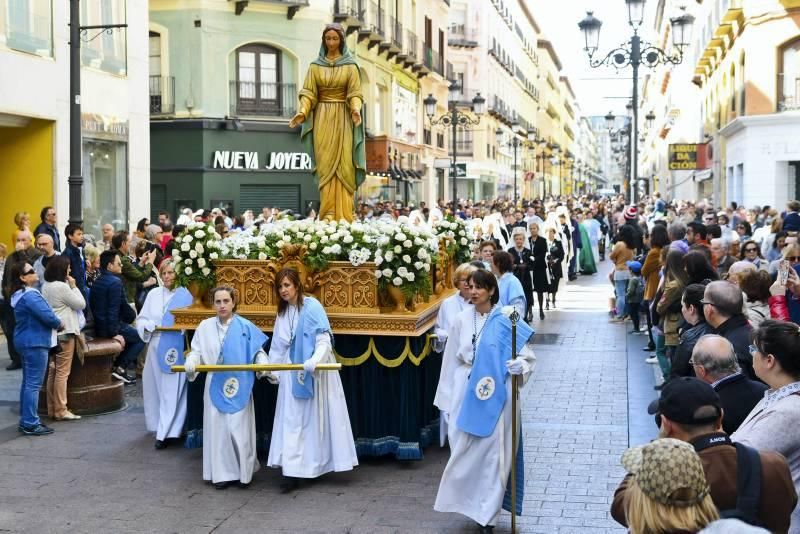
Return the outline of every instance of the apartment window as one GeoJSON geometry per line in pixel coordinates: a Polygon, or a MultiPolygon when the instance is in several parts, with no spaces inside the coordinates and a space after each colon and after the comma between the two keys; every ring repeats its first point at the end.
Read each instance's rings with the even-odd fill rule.
{"type": "Polygon", "coordinates": [[[240,114],[251,114],[273,116],[282,114],[283,104],[286,97],[281,82],[281,53],[276,49],[267,45],[257,44],[247,44],[236,50],[236,76],[232,93],[236,95],[236,111],[240,114]]]}
{"type": "MultiPolygon", "coordinates": [[[[109,32],[104,32],[97,38],[88,42],[81,42],[81,59],[83,65],[124,77],[127,73],[127,28],[119,28],[109,32]]],[[[91,2],[81,2],[81,25],[87,25],[126,24],[126,0],[95,0],[91,2]]]]}
{"type": "Polygon", "coordinates": [[[740,88],[739,97],[740,101],[739,106],[739,111],[740,115],[744,116],[745,114],[746,95],[745,76],[745,56],[742,52],[739,71],[740,75],[740,88]]]}
{"type": "Polygon", "coordinates": [[[428,145],[432,145],[432,133],[430,129],[423,129],[423,144],[428,145]]]}
{"type": "Polygon", "coordinates": [[[780,50],[779,57],[779,70],[777,83],[778,91],[777,100],[778,106],[778,111],[800,109],[800,37],[783,45],[780,50]]]}
{"type": "Polygon", "coordinates": [[[11,49],[26,52],[44,57],[52,57],[53,53],[52,32],[52,0],[7,0],[5,9],[0,3],[0,47],[4,46],[11,49]]]}

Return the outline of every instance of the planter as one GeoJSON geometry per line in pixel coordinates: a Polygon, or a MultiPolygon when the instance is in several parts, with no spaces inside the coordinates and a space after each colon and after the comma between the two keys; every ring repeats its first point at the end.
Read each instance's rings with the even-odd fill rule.
{"type": "Polygon", "coordinates": [[[394,304],[394,308],[392,311],[395,313],[406,313],[406,297],[402,290],[398,287],[392,285],[387,287],[387,294],[394,304]]]}
{"type": "Polygon", "coordinates": [[[194,305],[198,305],[203,306],[210,307],[210,297],[208,293],[209,290],[204,285],[197,281],[191,281],[187,287],[187,289],[192,296],[194,301],[194,305]]]}

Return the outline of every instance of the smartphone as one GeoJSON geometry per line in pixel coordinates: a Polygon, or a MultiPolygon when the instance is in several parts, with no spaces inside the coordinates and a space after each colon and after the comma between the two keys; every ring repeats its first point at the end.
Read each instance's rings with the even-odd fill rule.
{"type": "Polygon", "coordinates": [[[791,269],[790,261],[786,260],[781,260],[778,271],[778,280],[780,284],[784,286],[787,284],[789,273],[789,269],[791,269]]]}

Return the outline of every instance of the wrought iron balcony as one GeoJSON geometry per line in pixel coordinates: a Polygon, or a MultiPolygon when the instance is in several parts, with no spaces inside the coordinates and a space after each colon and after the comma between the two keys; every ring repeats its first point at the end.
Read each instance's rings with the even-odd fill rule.
{"type": "Polygon", "coordinates": [[[467,48],[474,48],[478,46],[478,32],[467,27],[463,24],[452,24],[448,30],[448,43],[450,46],[467,48]]]}
{"type": "Polygon", "coordinates": [[[444,76],[444,62],[442,57],[439,52],[426,45],[423,49],[423,55],[424,65],[430,70],[444,76]]]}
{"type": "Polygon", "coordinates": [[[174,89],[174,77],[150,76],[149,81],[150,111],[150,115],[162,115],[171,114],[175,112],[174,89]]]}
{"type": "Polygon", "coordinates": [[[289,118],[296,114],[297,102],[297,91],[296,84],[290,83],[260,83],[249,81],[230,81],[231,116],[255,116],[289,118]]]}

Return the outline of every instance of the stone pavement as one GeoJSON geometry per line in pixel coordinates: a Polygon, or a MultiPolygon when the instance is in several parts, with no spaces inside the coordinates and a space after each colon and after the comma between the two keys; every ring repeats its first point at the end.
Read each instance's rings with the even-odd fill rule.
{"type": "MultiPolygon", "coordinates": [[[[20,436],[16,430],[20,371],[0,373],[0,532],[255,532],[394,533],[475,532],[474,524],[459,515],[435,513],[432,507],[448,451],[431,446],[422,461],[367,460],[350,473],[327,475],[289,496],[277,493],[280,477],[277,471],[261,469],[248,489],[215,490],[201,479],[202,452],[173,446],[162,451],[153,450],[152,437],[144,431],[140,386],[126,390],[127,410],[115,414],[53,424],[55,434],[39,438],[20,436]]],[[[625,335],[626,325],[610,325],[605,314],[610,286],[600,274],[571,283],[559,296],[558,309],[533,325],[538,334],[537,369],[522,394],[526,487],[523,516],[517,520],[521,533],[566,533],[625,532],[607,515],[612,493],[624,473],[618,462],[628,443],[640,443],[653,437],[652,418],[645,415],[643,405],[653,397],[652,374],[641,350],[646,337],[625,335]],[[637,394],[629,399],[629,389],[637,394]]],[[[510,516],[504,512],[497,532],[508,532],[510,516]]],[[[4,367],[8,359],[0,336],[0,362],[4,367]]]]}

